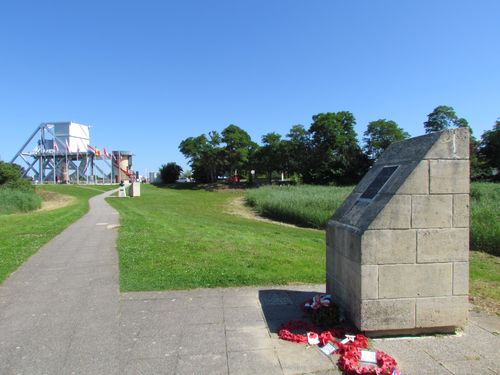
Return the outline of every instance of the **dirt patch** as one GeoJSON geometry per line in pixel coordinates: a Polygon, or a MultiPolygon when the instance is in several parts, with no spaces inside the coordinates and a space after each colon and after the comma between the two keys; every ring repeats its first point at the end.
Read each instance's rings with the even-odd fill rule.
{"type": "Polygon", "coordinates": [[[242,217],[248,219],[260,221],[290,227],[298,228],[307,230],[318,231],[317,229],[307,228],[300,227],[292,224],[282,222],[269,219],[261,216],[255,211],[250,207],[245,204],[245,197],[238,197],[231,200],[227,206],[225,207],[224,211],[229,214],[242,217]]]}
{"type": "Polygon", "coordinates": [[[37,193],[43,199],[41,208],[36,211],[48,211],[64,207],[72,203],[77,199],[73,197],[53,192],[42,190],[37,191],[37,193]]]}

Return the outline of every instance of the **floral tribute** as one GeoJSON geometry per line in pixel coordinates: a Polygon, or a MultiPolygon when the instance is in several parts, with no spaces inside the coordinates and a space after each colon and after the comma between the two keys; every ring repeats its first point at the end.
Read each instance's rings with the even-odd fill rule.
{"type": "Polygon", "coordinates": [[[332,304],[330,295],[317,295],[311,300],[305,302],[301,307],[311,318],[315,324],[302,321],[292,321],[282,324],[278,333],[278,338],[297,343],[306,344],[310,343],[311,337],[318,338],[321,346],[330,343],[334,345],[336,349],[334,353],[340,355],[338,362],[339,367],[346,375],[402,375],[397,369],[397,363],[395,359],[388,355],[380,351],[375,352],[376,364],[366,364],[361,361],[361,349],[368,349],[368,340],[363,334],[347,335],[344,327],[336,326],[333,324],[338,324],[338,308],[333,302],[332,304]],[[317,325],[332,327],[326,330],[317,329],[317,325]],[[346,336],[341,341],[339,338],[346,336]],[[304,334],[297,332],[307,332],[304,334]],[[327,321],[328,317],[332,320],[327,321]]]}
{"type": "Polygon", "coordinates": [[[396,360],[383,352],[379,351],[376,352],[376,356],[377,366],[366,365],[360,364],[360,348],[352,347],[341,354],[341,355],[338,361],[339,368],[346,374],[351,375],[385,375],[400,374],[397,368],[397,364],[396,360]]]}

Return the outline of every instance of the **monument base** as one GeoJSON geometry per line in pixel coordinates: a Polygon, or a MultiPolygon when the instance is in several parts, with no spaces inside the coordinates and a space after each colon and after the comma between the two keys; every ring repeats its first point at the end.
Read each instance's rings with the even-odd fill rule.
{"type": "Polygon", "coordinates": [[[389,330],[371,331],[367,331],[363,332],[365,336],[372,338],[396,337],[421,336],[439,334],[456,334],[458,329],[452,326],[446,327],[423,328],[415,329],[389,330]]]}

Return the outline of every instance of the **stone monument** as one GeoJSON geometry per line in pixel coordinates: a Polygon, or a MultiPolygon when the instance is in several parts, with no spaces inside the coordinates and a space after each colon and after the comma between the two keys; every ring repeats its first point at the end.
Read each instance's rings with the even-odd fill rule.
{"type": "Polygon", "coordinates": [[[140,195],[140,182],[132,182],[129,189],[129,196],[132,197],[139,197],[140,195]]]}
{"type": "Polygon", "coordinates": [[[326,240],[327,244],[327,289],[346,316],[362,331],[369,335],[412,334],[428,332],[449,332],[464,326],[468,315],[469,242],[469,134],[466,127],[429,134],[394,143],[384,152],[327,224],[326,240]]]}
{"type": "Polygon", "coordinates": [[[126,193],[125,184],[123,180],[122,180],[119,185],[118,196],[120,198],[124,198],[126,197],[126,193]]]}

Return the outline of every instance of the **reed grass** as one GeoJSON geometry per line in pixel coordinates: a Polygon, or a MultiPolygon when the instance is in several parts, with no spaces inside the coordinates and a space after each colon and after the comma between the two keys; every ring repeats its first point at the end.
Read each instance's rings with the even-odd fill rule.
{"type": "MultiPolygon", "coordinates": [[[[303,185],[288,187],[266,186],[256,189],[248,190],[246,195],[247,203],[251,206],[261,215],[276,220],[307,227],[324,229],[328,220],[352,190],[352,187],[334,187],[303,185]]],[[[499,256],[500,252],[500,184],[496,183],[475,182],[471,184],[470,215],[470,249],[485,252],[499,256]]]]}
{"type": "Polygon", "coordinates": [[[251,206],[261,215],[276,220],[294,224],[305,227],[320,229],[324,229],[328,220],[351,192],[354,187],[338,187],[303,185],[297,186],[264,186],[257,189],[248,190],[246,195],[247,203],[251,206]]]}
{"type": "Polygon", "coordinates": [[[500,257],[500,183],[491,183],[477,182],[472,184],[471,188],[470,245],[471,250],[477,250],[486,252],[500,257]]]}
{"type": "Polygon", "coordinates": [[[0,190],[0,215],[4,215],[8,214],[29,212],[37,209],[41,207],[42,202],[42,198],[36,194],[34,190],[29,189],[27,190],[13,189],[5,187],[1,187],[0,190]]]}

